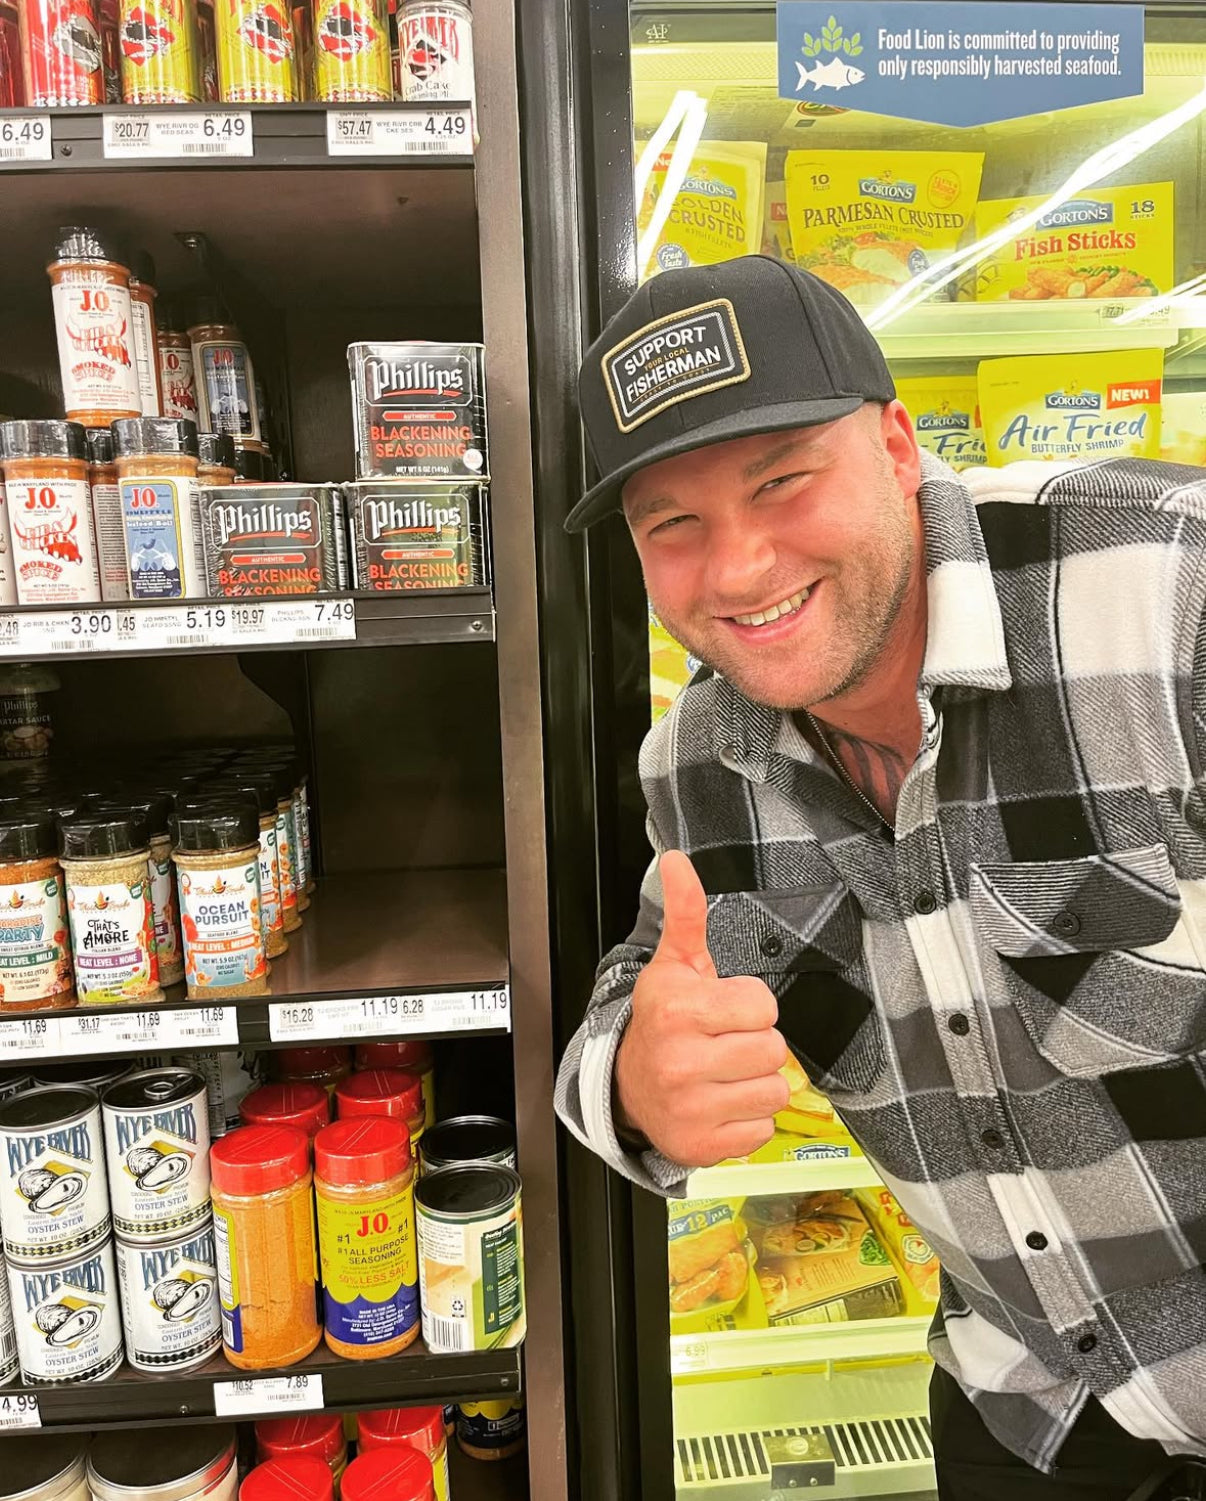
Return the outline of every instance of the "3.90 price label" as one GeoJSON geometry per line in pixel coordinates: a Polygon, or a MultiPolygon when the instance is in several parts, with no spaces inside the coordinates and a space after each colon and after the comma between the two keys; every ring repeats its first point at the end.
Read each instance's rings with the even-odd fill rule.
{"type": "Polygon", "coordinates": [[[52,159],[52,130],[49,116],[40,114],[10,115],[0,119],[0,161],[48,161],[52,159]]]}

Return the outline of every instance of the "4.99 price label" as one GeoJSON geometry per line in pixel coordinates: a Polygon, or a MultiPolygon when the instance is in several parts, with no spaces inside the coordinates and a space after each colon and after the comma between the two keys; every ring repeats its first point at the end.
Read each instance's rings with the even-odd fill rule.
{"type": "Polygon", "coordinates": [[[0,1431],[15,1429],[41,1428],[41,1422],[38,1398],[35,1394],[14,1393],[0,1394],[0,1431]]]}

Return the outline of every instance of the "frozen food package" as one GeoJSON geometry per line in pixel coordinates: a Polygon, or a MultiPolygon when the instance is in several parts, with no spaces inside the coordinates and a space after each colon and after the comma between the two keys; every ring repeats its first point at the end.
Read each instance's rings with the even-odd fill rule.
{"type": "Polygon", "coordinates": [[[1206,391],[1166,392],[1162,402],[1159,458],[1164,461],[1206,467],[1206,391]]]}
{"type": "Polygon", "coordinates": [[[897,395],[909,411],[920,447],[957,470],[985,465],[987,461],[979,405],[977,378],[975,374],[955,376],[933,376],[902,378],[896,381],[897,395]]]}
{"type": "Polygon", "coordinates": [[[936,1255],[891,1192],[885,1186],[856,1190],[856,1198],[881,1243],[885,1247],[900,1273],[909,1313],[925,1314],[937,1306],[940,1289],[940,1265],[936,1255]]]}
{"type": "Polygon", "coordinates": [[[794,265],[795,259],[787,213],[786,185],[783,180],[766,182],[765,193],[762,253],[794,265]]]}
{"type": "Polygon", "coordinates": [[[668,1228],[669,1295],[672,1332],[716,1332],[728,1329],[766,1327],[766,1318],[758,1282],[751,1272],[753,1250],[741,1211],[743,1199],[673,1200],[669,1203],[668,1228]]]}
{"type": "MultiPolygon", "coordinates": [[[[765,142],[700,142],[659,235],[647,274],[652,275],[664,270],[712,264],[761,250],[763,231],[763,199],[766,153],[765,142]]],[[[649,177],[638,215],[638,233],[643,233],[652,222],[665,185],[673,153],[668,151],[661,153],[649,177]]]]}
{"type": "Polygon", "coordinates": [[[678,694],[689,681],[701,664],[664,627],[650,606],[648,627],[649,637],[651,712],[654,724],[668,711],[678,694]]]}
{"type": "Polygon", "coordinates": [[[813,1086],[806,1072],[794,1055],[789,1055],[788,1061],[780,1071],[786,1079],[791,1090],[788,1107],[774,1116],[777,1130],[791,1131],[802,1135],[823,1136],[841,1129],[836,1120],[834,1109],[827,1097],[813,1086]]]}
{"type": "Polygon", "coordinates": [[[757,1276],[769,1324],[808,1324],[895,1316],[902,1311],[903,1301],[899,1277],[859,1205],[847,1192],[835,1191],[747,1200],[745,1210],[750,1237],[757,1251],[757,1276]]]}
{"type": "MultiPolygon", "coordinates": [[[[1173,284],[1174,186],[1170,181],[1112,188],[1093,188],[1050,209],[1035,224],[990,254],[976,266],[974,286],[976,301],[1069,299],[1122,299],[1152,297],[1169,292],[1173,284]]],[[[982,201],[975,211],[975,232],[978,239],[1041,205],[1045,199],[1041,196],[982,201]]]]}
{"type": "Polygon", "coordinates": [[[980,362],[978,373],[979,395],[988,464],[997,467],[1022,459],[1089,460],[1124,457],[1157,458],[1160,452],[1163,351],[1142,349],[1092,353],[1013,357],[980,362]]]}
{"type": "Polygon", "coordinates": [[[975,208],[984,158],[977,152],[817,151],[797,150],[787,153],[785,173],[787,215],[796,263],[837,287],[859,307],[873,307],[919,274],[951,257],[968,228],[975,208]]]}

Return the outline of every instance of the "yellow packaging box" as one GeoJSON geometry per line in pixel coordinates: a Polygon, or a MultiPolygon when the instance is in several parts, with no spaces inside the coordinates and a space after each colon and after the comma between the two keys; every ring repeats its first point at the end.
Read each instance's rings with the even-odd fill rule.
{"type": "Polygon", "coordinates": [[[742,1213],[743,1198],[714,1200],[671,1200],[668,1211],[668,1258],[671,1333],[697,1333],[765,1327],[767,1321],[760,1286],[752,1271],[754,1251],[742,1213]]]}
{"type": "Polygon", "coordinates": [[[815,151],[797,150],[787,153],[785,172],[787,211],[792,244],[797,264],[830,282],[860,306],[875,306],[906,282],[951,256],[969,226],[976,202],[984,157],[978,152],[815,151]]]}
{"type": "Polygon", "coordinates": [[[1162,404],[1159,458],[1164,461],[1206,467],[1206,391],[1185,392],[1165,393],[1162,404]]]}
{"type": "MultiPolygon", "coordinates": [[[[1113,188],[1095,188],[1050,210],[1031,227],[981,261],[974,276],[976,301],[1143,298],[1168,293],[1173,285],[1174,184],[1163,182],[1113,188]]],[[[975,211],[975,233],[979,239],[1044,202],[1042,196],[982,201],[975,211]]]]}
{"type": "Polygon", "coordinates": [[[702,664],[671,636],[650,607],[648,628],[649,634],[651,717],[654,724],[668,711],[678,694],[702,664]]]}
{"type": "MultiPolygon", "coordinates": [[[[657,239],[655,252],[648,266],[648,276],[669,269],[712,264],[747,254],[760,253],[763,235],[763,195],[766,153],[765,142],[700,142],[657,239]]],[[[638,234],[643,234],[652,222],[664,190],[673,153],[665,151],[656,162],[645,189],[637,220],[638,234]]]]}
{"type": "Polygon", "coordinates": [[[987,461],[979,405],[977,377],[973,374],[958,376],[932,376],[900,379],[896,380],[897,394],[911,415],[919,445],[957,470],[985,465],[987,461]]]}
{"type": "Polygon", "coordinates": [[[1122,457],[1157,458],[1160,450],[1163,352],[1159,350],[1127,350],[1088,354],[1015,357],[980,362],[978,373],[980,404],[989,465],[997,467],[1021,459],[1086,460],[1122,457]]]}
{"type": "Polygon", "coordinates": [[[784,180],[766,182],[765,189],[762,253],[792,264],[796,263],[787,212],[786,187],[784,180]]]}
{"type": "Polygon", "coordinates": [[[940,1264],[936,1255],[887,1187],[856,1190],[855,1196],[881,1243],[888,1252],[901,1275],[908,1313],[925,1315],[936,1307],[940,1292],[940,1264]]]}

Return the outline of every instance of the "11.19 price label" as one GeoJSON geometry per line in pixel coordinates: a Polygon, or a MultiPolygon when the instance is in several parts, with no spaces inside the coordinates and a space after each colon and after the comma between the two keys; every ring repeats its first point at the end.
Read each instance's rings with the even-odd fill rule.
{"type": "Polygon", "coordinates": [[[510,1028],[510,997],[508,985],[496,985],[473,991],[457,991],[341,998],[332,1000],[289,1001],[269,1005],[269,1028],[272,1041],[289,1042],[301,1040],[382,1037],[510,1028]]]}

